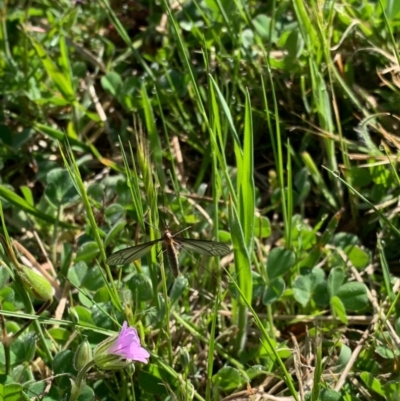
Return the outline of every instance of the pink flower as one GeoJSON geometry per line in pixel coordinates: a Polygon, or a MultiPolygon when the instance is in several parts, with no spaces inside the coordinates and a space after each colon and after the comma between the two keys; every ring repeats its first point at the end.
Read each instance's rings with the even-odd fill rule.
{"type": "Polygon", "coordinates": [[[132,327],[128,327],[127,322],[124,322],[121,332],[117,335],[109,338],[98,344],[94,351],[93,356],[94,362],[100,369],[109,370],[122,369],[130,365],[135,361],[139,361],[147,364],[150,356],[149,352],[141,346],[139,337],[136,330],[132,327]]]}
{"type": "Polygon", "coordinates": [[[135,328],[129,327],[128,328],[126,320],[123,324],[122,329],[118,337],[114,343],[109,348],[107,352],[111,354],[116,354],[128,359],[135,361],[139,361],[147,364],[150,356],[149,352],[141,346],[139,337],[135,328]]]}

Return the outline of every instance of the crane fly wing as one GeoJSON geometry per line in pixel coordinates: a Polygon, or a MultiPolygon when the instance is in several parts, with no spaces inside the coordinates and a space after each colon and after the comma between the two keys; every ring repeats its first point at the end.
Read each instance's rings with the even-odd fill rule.
{"type": "Polygon", "coordinates": [[[141,244],[131,247],[126,248],[118,251],[112,254],[107,258],[106,263],[111,266],[128,264],[134,260],[139,259],[148,253],[154,245],[162,240],[161,238],[156,240],[152,241],[141,244]]]}
{"type": "Polygon", "coordinates": [[[180,238],[174,238],[174,242],[178,243],[179,245],[187,250],[203,255],[208,256],[223,256],[227,255],[230,251],[229,245],[214,241],[194,239],[180,238]]]}

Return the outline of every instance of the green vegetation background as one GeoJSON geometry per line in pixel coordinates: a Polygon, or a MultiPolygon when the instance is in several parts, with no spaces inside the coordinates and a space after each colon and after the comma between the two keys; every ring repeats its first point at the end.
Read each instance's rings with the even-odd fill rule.
{"type": "Polygon", "coordinates": [[[4,1],[0,1],[0,172],[0,192],[3,244],[0,264],[0,321],[3,345],[0,349],[0,393],[4,400],[68,400],[77,373],[72,359],[85,337],[93,347],[107,336],[117,333],[125,320],[138,329],[144,347],[152,353],[148,364],[135,363],[134,368],[117,371],[90,370],[78,400],[237,400],[250,399],[337,400],[398,400],[400,326],[398,302],[399,269],[398,174],[400,80],[399,45],[400,2],[396,1],[308,1],[195,0],[178,2],[127,0],[4,1]],[[157,245],[147,257],[123,267],[108,266],[105,261],[113,251],[158,238],[167,224],[174,233],[190,226],[179,236],[217,240],[230,245],[232,252],[223,258],[206,258],[180,251],[180,276],[174,278],[157,245]]]}

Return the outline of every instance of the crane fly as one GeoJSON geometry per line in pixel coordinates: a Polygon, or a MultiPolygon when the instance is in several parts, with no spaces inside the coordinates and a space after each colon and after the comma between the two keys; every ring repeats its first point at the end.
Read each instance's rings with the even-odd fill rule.
{"type": "Polygon", "coordinates": [[[106,261],[106,263],[112,266],[117,265],[124,265],[141,258],[150,252],[151,248],[161,241],[164,249],[165,249],[168,262],[175,276],[179,275],[178,250],[181,248],[206,256],[224,256],[230,252],[230,248],[225,244],[215,241],[181,238],[183,237],[176,237],[171,233],[169,229],[166,229],[161,238],[131,247],[126,248],[111,254],[106,261]]]}

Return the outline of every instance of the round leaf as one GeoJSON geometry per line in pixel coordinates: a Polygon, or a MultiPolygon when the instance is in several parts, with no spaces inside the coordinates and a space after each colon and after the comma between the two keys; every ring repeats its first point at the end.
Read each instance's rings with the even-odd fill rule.
{"type": "Polygon", "coordinates": [[[265,305],[272,304],[272,303],[277,301],[282,295],[282,294],[285,289],[285,284],[284,280],[280,277],[279,278],[272,280],[266,289],[263,295],[263,304],[265,305]]]}
{"type": "Polygon", "coordinates": [[[365,285],[361,283],[355,282],[347,283],[340,287],[339,291],[337,292],[337,296],[341,299],[346,309],[352,311],[359,311],[365,309],[368,305],[369,301],[368,300],[367,291],[365,285]]]}
{"type": "Polygon", "coordinates": [[[188,286],[188,281],[184,276],[180,275],[176,278],[176,279],[172,287],[170,294],[171,302],[173,303],[179,299],[188,286]]]}
{"type": "Polygon", "coordinates": [[[271,227],[270,222],[268,218],[263,216],[256,216],[254,226],[255,230],[254,235],[259,238],[268,238],[271,234],[271,227]]]}
{"type": "Polygon", "coordinates": [[[311,288],[312,286],[310,276],[298,276],[295,280],[293,284],[293,294],[295,299],[304,307],[306,306],[309,301],[311,297],[311,288]]]}
{"type": "Polygon", "coordinates": [[[82,261],[88,262],[92,261],[95,257],[99,255],[100,252],[97,243],[93,241],[89,241],[82,245],[78,251],[75,260],[75,262],[82,261]]]}
{"type": "Polygon", "coordinates": [[[335,268],[330,271],[330,273],[328,279],[328,290],[331,297],[337,294],[337,293],[345,278],[344,272],[342,268],[335,268]]]}
{"type": "Polygon", "coordinates": [[[345,252],[353,265],[355,267],[359,269],[363,268],[367,266],[370,260],[369,254],[359,247],[360,246],[354,245],[356,246],[350,246],[345,248],[345,252]]]}
{"type": "Polygon", "coordinates": [[[120,76],[120,75],[115,72],[111,71],[101,78],[101,82],[103,89],[109,93],[114,96],[118,96],[120,94],[122,87],[122,80],[120,76]]]}
{"type": "Polygon", "coordinates": [[[64,350],[57,354],[54,358],[53,363],[53,367],[54,375],[56,375],[55,379],[58,384],[60,388],[66,390],[70,388],[70,381],[68,375],[61,375],[67,373],[74,376],[76,372],[73,366],[74,353],[69,350],[64,350]]]}
{"type": "Polygon", "coordinates": [[[76,287],[80,287],[86,274],[87,270],[88,269],[86,264],[82,261],[81,261],[77,263],[76,263],[68,270],[68,274],[67,276],[69,281],[76,287]]]}
{"type": "Polygon", "coordinates": [[[140,301],[148,301],[152,299],[153,295],[153,290],[152,283],[148,276],[139,273],[134,275],[129,282],[128,286],[131,290],[134,297],[140,301]]]}
{"type": "Polygon", "coordinates": [[[339,297],[335,296],[334,295],[331,299],[331,307],[335,315],[340,319],[342,323],[347,324],[348,320],[346,314],[345,308],[339,297]]]}
{"type": "Polygon", "coordinates": [[[272,249],[269,255],[267,263],[267,274],[269,279],[271,280],[280,276],[288,272],[293,265],[295,261],[295,255],[293,251],[289,250],[279,247],[272,249]]]}
{"type": "Polygon", "coordinates": [[[48,200],[53,206],[57,208],[70,202],[77,198],[78,194],[69,175],[69,173],[63,169],[57,168],[50,171],[47,175],[47,185],[45,191],[45,195],[48,200]]]}
{"type": "Polygon", "coordinates": [[[225,390],[232,390],[237,388],[241,385],[245,383],[244,377],[242,375],[238,370],[232,367],[226,366],[219,370],[217,374],[215,374],[212,378],[213,383],[218,386],[225,390]]]}

